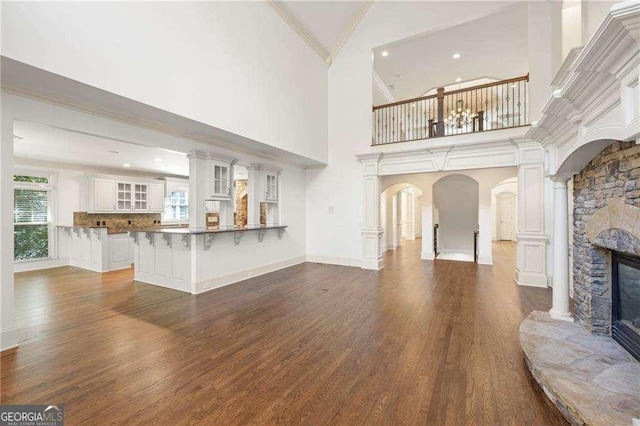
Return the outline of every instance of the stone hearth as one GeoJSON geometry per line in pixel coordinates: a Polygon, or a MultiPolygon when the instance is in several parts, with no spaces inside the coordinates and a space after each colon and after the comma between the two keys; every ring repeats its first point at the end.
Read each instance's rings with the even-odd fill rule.
{"type": "Polygon", "coordinates": [[[573,425],[632,425],[633,418],[640,419],[640,364],[610,337],[590,333],[577,323],[553,320],[547,312],[534,311],[520,326],[520,340],[529,370],[551,400],[573,425]]]}

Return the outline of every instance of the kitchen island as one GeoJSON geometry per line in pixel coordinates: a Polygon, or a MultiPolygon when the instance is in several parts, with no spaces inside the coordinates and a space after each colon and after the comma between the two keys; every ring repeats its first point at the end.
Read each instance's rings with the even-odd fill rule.
{"type": "Polygon", "coordinates": [[[304,257],[282,261],[277,258],[279,240],[284,239],[287,226],[281,225],[223,229],[196,230],[185,228],[142,228],[129,231],[134,243],[135,280],[196,294],[252,277],[294,265],[305,261],[304,257]],[[248,269],[244,266],[247,256],[257,259],[260,266],[248,269]]]}
{"type": "Polygon", "coordinates": [[[63,231],[60,238],[67,238],[69,255],[69,265],[98,272],[106,272],[121,269],[130,268],[133,261],[133,247],[127,230],[115,229],[104,226],[88,226],[58,225],[56,226],[63,231]]]}

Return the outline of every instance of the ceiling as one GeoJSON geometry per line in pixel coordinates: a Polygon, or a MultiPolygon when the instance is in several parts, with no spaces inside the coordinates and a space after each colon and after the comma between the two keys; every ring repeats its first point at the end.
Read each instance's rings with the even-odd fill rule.
{"type": "Polygon", "coordinates": [[[366,12],[372,1],[359,1],[268,1],[273,8],[322,58],[329,66],[332,61],[366,12]]]}
{"type": "MultiPolygon", "coordinates": [[[[456,84],[456,79],[461,77],[462,83],[484,79],[504,79],[527,74],[529,66],[528,55],[528,4],[524,2],[507,8],[499,12],[461,25],[430,33],[391,45],[383,46],[374,49],[374,67],[380,81],[388,88],[395,100],[409,99],[421,96],[434,88],[456,84]],[[453,53],[460,53],[461,57],[457,59],[452,59],[453,53]],[[388,57],[381,56],[384,51],[388,51],[388,57]]],[[[378,86],[374,93],[374,106],[389,102],[378,86]]]]}
{"type": "Polygon", "coordinates": [[[81,165],[90,168],[107,169],[115,172],[120,171],[124,173],[134,171],[152,173],[162,176],[189,176],[189,163],[185,153],[149,147],[132,143],[35,123],[20,121],[14,121],[14,134],[22,139],[14,143],[14,156],[34,160],[81,165]],[[131,167],[122,167],[128,163],[131,167]]]}

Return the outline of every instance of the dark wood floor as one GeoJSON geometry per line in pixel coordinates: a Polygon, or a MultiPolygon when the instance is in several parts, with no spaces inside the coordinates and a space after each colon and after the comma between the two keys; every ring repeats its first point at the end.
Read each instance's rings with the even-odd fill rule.
{"type": "Polygon", "coordinates": [[[550,309],[549,291],[515,286],[515,247],[511,242],[494,245],[494,267],[447,261],[419,261],[419,241],[408,243],[386,256],[386,268],[379,273],[352,268],[307,263],[196,296],[134,282],[131,271],[98,274],[70,267],[16,275],[16,311],[21,345],[18,351],[1,357],[1,403],[64,403],[68,424],[249,424],[282,423],[295,424],[554,425],[565,421],[527,373],[518,341],[518,324],[533,309],[550,309]]]}

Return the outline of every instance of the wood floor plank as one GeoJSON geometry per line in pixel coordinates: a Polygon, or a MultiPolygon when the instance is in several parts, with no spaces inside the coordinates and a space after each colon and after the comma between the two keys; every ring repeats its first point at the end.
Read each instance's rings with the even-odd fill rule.
{"type": "Polygon", "coordinates": [[[527,373],[518,340],[518,323],[534,309],[550,309],[550,290],[520,287],[515,284],[515,244],[503,242],[494,244],[494,267],[449,261],[420,261],[420,239],[385,254],[385,269],[376,273],[355,268],[305,263],[196,296],[133,281],[131,269],[100,274],[69,267],[16,274],[16,314],[20,349],[1,356],[0,399],[3,404],[64,403],[68,424],[268,424],[537,425],[560,425],[566,422],[527,373]]]}

